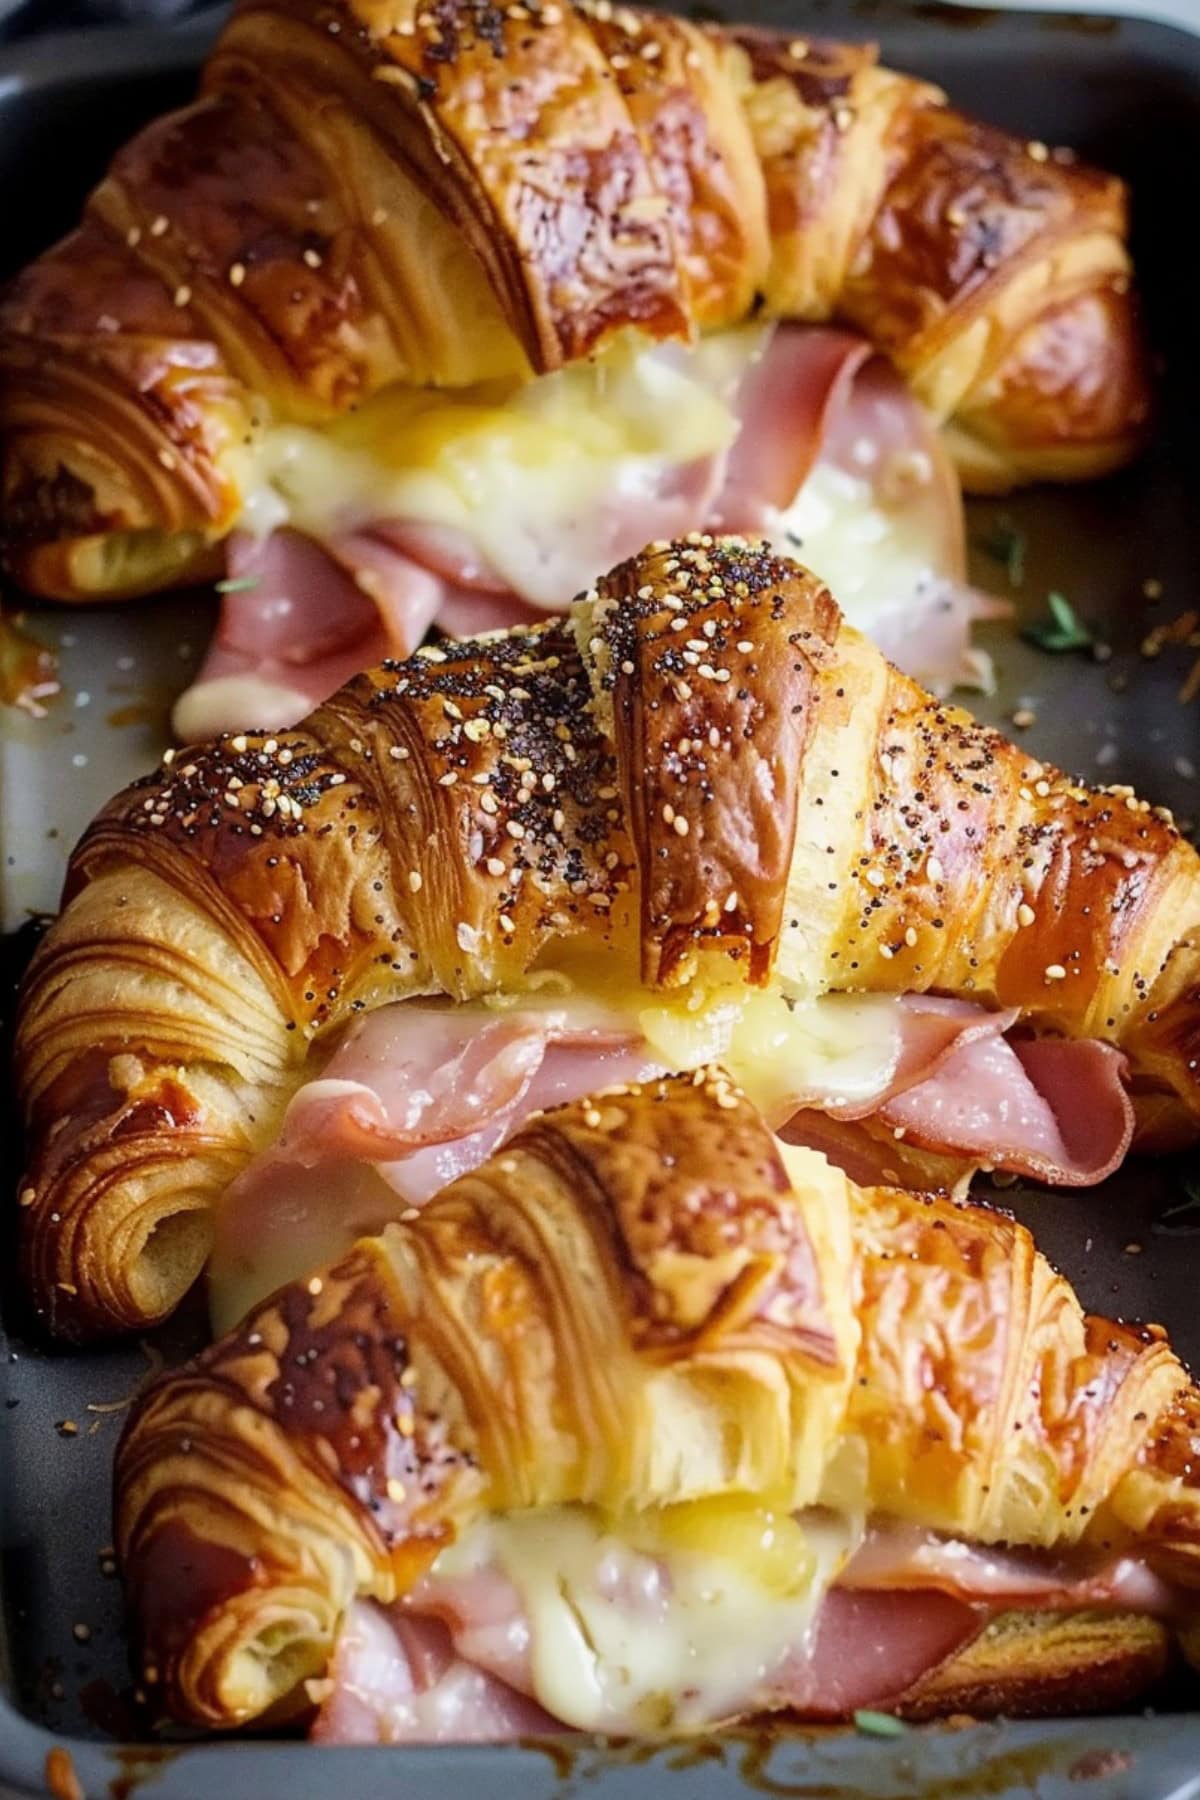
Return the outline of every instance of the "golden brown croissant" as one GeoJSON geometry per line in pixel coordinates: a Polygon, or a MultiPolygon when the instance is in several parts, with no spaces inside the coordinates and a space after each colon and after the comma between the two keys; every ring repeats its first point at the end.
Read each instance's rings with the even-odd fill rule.
{"type": "MultiPolygon", "coordinates": [[[[566,1005],[597,999],[658,1046],[657,1067],[684,1068],[715,1054],[706,1019],[744,1019],[750,1037],[715,1041],[775,1124],[820,1103],[841,1130],[839,1074],[830,1101],[805,1100],[793,1068],[809,1006],[849,1007],[854,1044],[914,1007],[930,1029],[969,1013],[968,1037],[1018,1025],[1027,1060],[1078,1043],[1106,1067],[1118,1109],[1111,1167],[1128,1145],[1132,1120],[1117,1072],[1187,1134],[1200,1121],[1197,855],[1164,814],[1124,789],[1088,790],[916,687],[848,626],[820,582],[762,545],[699,538],[652,548],[614,571],[564,619],[474,643],[447,644],[357,678],[294,732],[230,737],[177,755],[108,805],[73,854],[62,913],[39,947],[22,995],[17,1064],[30,1140],[23,1199],[26,1276],[51,1329],[81,1335],[134,1326],[169,1312],[205,1263],[214,1203],[234,1175],[276,1138],[288,1103],[368,1014],[419,996],[532,1003],[548,988],[566,1005]]],[[[1003,1159],[908,1114],[882,1114],[900,1182],[931,1183],[923,1152],[959,1148],[956,1170],[1003,1159]]],[[[1065,1075],[1067,1127],[1091,1132],[1081,1077],[1065,1075]]],[[[1012,1165],[1064,1180],[1063,1153],[1012,1165]]]]}
{"type": "Polygon", "coordinates": [[[0,426],[8,563],[29,590],[78,600],[138,593],[214,572],[214,548],[243,517],[263,436],[273,425],[324,425],[396,384],[456,388],[553,370],[590,355],[630,326],[648,342],[722,330],[746,318],[761,295],[766,317],[848,321],[891,357],[939,422],[949,421],[965,476],[979,486],[1099,473],[1127,459],[1144,433],[1148,390],[1131,295],[1124,188],[1116,179],[954,112],[930,85],[879,67],[874,50],[689,22],[601,1],[507,7],[462,0],[425,10],[416,0],[243,1],[211,56],[198,102],[148,128],[120,153],[75,231],[16,280],[0,309],[0,426]]]}
{"type": "Polygon", "coordinates": [[[1075,1708],[1135,1690],[1161,1666],[1167,1624],[1193,1613],[1200,1527],[1196,1443],[1200,1398],[1160,1332],[1088,1317],[1018,1223],[994,1211],[882,1188],[860,1190],[813,1153],[782,1147],[718,1069],[638,1087],[619,1087],[530,1121],[499,1155],[329,1270],[281,1291],[194,1363],[161,1379],[135,1410],[117,1456],[117,1542],[149,1680],[179,1717],[214,1727],[239,1724],[337,1687],[322,1681],[357,1601],[446,1617],[460,1648],[475,1613],[495,1632],[523,1608],[533,1646],[505,1668],[557,1720],[587,1729],[683,1728],[783,1703],[820,1717],[880,1701],[912,1711],[1075,1708]],[[603,1629],[592,1642],[596,1680],[576,1681],[564,1604],[589,1631],[588,1590],[608,1552],[608,1606],[634,1609],[653,1590],[611,1583],[612,1561],[631,1547],[667,1561],[667,1607],[688,1607],[690,1556],[705,1559],[709,1607],[733,1606],[742,1576],[802,1643],[784,1663],[754,1660],[773,1629],[741,1614],[737,1657],[724,1635],[718,1673],[693,1646],[682,1670],[659,1657],[646,1673],[659,1709],[650,1715],[635,1671],[605,1682],[603,1629]],[[906,1661],[893,1617],[891,1653],[836,1681],[814,1612],[829,1581],[835,1598],[961,1608],[948,1637],[906,1661]],[[813,1546],[832,1531],[840,1548],[814,1577],[813,1546]]]}

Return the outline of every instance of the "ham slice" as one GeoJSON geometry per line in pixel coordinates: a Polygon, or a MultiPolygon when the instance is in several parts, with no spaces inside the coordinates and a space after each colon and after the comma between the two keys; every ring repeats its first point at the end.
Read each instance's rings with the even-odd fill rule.
{"type": "Polygon", "coordinates": [[[863,1186],[907,1176],[903,1151],[931,1152],[974,1167],[1001,1169],[1062,1186],[1093,1186],[1122,1162],[1134,1132],[1134,1110],[1123,1081],[1127,1062],[1117,1049],[1097,1041],[1008,1036],[1020,1016],[1015,1011],[989,1012],[960,1000],[910,994],[899,1002],[897,1018],[899,1037],[886,1086],[847,1107],[836,1093],[810,1089],[795,1096],[796,1111],[778,1127],[785,1140],[821,1150],[863,1186]],[[813,1119],[814,1110],[829,1114],[829,1122],[813,1119]]]}
{"type": "Polygon", "coordinates": [[[351,1028],[320,1075],[293,1095],[276,1142],[252,1162],[226,1192],[217,1212],[209,1270],[210,1300],[217,1329],[228,1329],[263,1295],[342,1253],[357,1237],[375,1231],[483,1162],[528,1115],[613,1084],[642,1080],[663,1072],[637,1036],[597,1011],[572,1018],[556,1010],[496,1012],[409,1002],[377,1009],[351,1028]]]}
{"type": "Polygon", "coordinates": [[[738,398],[742,425],[714,511],[712,527],[783,537],[810,566],[829,580],[850,621],[866,631],[890,659],[939,693],[959,683],[990,687],[990,663],[970,645],[971,625],[978,620],[1009,617],[1011,608],[967,584],[965,523],[958,477],[935,426],[893,366],[851,331],[791,327],[778,330],[763,358],[746,375],[738,398]],[[888,540],[920,549],[919,563],[895,576],[895,588],[880,595],[876,570],[860,595],[824,563],[826,531],[808,535],[803,509],[795,522],[788,517],[815,471],[821,488],[848,505],[845,517],[830,521],[829,532],[845,536],[859,529],[865,504],[876,510],[887,531],[878,561],[887,582],[888,540]]]}
{"type": "MultiPolygon", "coordinates": [[[[989,610],[965,584],[964,530],[958,480],[931,422],[893,367],[853,332],[783,324],[763,336],[764,349],[740,374],[710,373],[741,423],[733,445],[675,466],[637,457],[614,460],[608,488],[565,512],[514,504],[508,533],[490,561],[468,530],[410,517],[355,519],[319,540],[285,527],[258,538],[235,532],[227,545],[227,583],[216,637],[196,682],[176,707],[175,729],[187,739],[223,730],[291,725],[353,674],[385,657],[410,654],[433,623],[454,636],[469,636],[509,627],[562,607],[601,572],[651,542],[706,527],[788,536],[788,510],[815,470],[834,476],[858,509],[875,508],[885,539],[875,557],[888,582],[888,533],[920,546],[920,578],[907,565],[881,612],[876,597],[863,623],[890,656],[937,688],[980,676],[968,644],[971,621],[989,610]]],[[[689,355],[677,346],[657,346],[644,353],[670,367],[689,355]]],[[[809,552],[820,574],[824,550],[815,538],[809,552]]],[[[839,593],[854,620],[856,595],[839,593]]]]}
{"type": "MultiPolygon", "coordinates": [[[[889,1706],[976,1636],[991,1615],[1013,1608],[1131,1610],[1170,1619],[1178,1608],[1174,1590],[1135,1558],[1079,1550],[1062,1553],[973,1545],[900,1522],[878,1521],[820,1602],[815,1619],[769,1668],[746,1663],[744,1697],[733,1717],[785,1708],[809,1720],[841,1720],[860,1708],[889,1706]]],[[[497,1569],[483,1565],[465,1576],[447,1577],[435,1566],[405,1599],[389,1607],[359,1601],[347,1616],[327,1682],[315,1684],[319,1705],[311,1733],[320,1742],[401,1743],[495,1740],[564,1729],[533,1700],[532,1628],[517,1588],[497,1569]]],[[[671,1574],[653,1556],[630,1556],[620,1589],[605,1585],[609,1557],[600,1556],[595,1573],[595,1590],[636,1617],[640,1608],[654,1614],[671,1606],[671,1574]]],[[[607,1728],[637,1734],[639,1721],[614,1717],[607,1728]]],[[[692,1725],[724,1721],[688,1718],[692,1725]]]]}
{"type": "Polygon", "coordinates": [[[231,729],[280,729],[295,723],[357,673],[391,656],[407,655],[419,645],[446,598],[446,583],[369,532],[358,531],[328,546],[284,528],[258,540],[236,532],[227,543],[228,580],[216,633],[197,677],[175,705],[172,726],[184,741],[198,741],[231,729]]]}
{"type": "MultiPolygon", "coordinates": [[[[737,404],[742,427],[728,457],[721,489],[716,496],[709,521],[711,528],[736,532],[760,532],[774,525],[777,514],[791,505],[817,461],[826,456],[838,459],[868,421],[858,422],[855,387],[866,366],[876,357],[870,343],[850,331],[779,326],[762,356],[749,369],[740,386],[737,404]]],[[[904,419],[910,428],[922,415],[916,410],[904,419]]],[[[898,375],[894,385],[904,388],[898,375]]]]}
{"type": "Polygon", "coordinates": [[[918,1147],[962,1157],[1061,1186],[1089,1186],[1101,1181],[1121,1163],[1133,1137],[1134,1109],[1122,1081],[1126,1060],[1114,1047],[1092,1040],[1014,1039],[992,1036],[974,1040],[946,1057],[933,1077],[886,1101],[878,1113],[881,1124],[910,1138],[918,1147]]]}
{"type": "Polygon", "coordinates": [[[912,1524],[892,1521],[872,1524],[863,1543],[839,1575],[840,1587],[869,1590],[936,1587],[960,1597],[1008,1606],[1046,1609],[1111,1607],[1169,1619],[1178,1611],[1178,1596],[1172,1586],[1137,1557],[1079,1551],[1066,1554],[1002,1546],[974,1546],[912,1524]]]}
{"type": "Polygon", "coordinates": [[[347,1613],[327,1680],[310,1684],[320,1702],[310,1735],[316,1743],[355,1744],[499,1742],[557,1732],[561,1727],[535,1702],[457,1654],[448,1627],[436,1618],[412,1616],[398,1608],[386,1609],[372,1602],[356,1602],[347,1613]]]}
{"type": "MultiPolygon", "coordinates": [[[[530,1112],[559,1105],[605,1086],[654,1076],[663,1068],[624,1020],[574,999],[570,1007],[505,1011],[411,1002],[376,1009],[351,1028],[323,1070],[294,1094],[276,1140],[230,1187],[217,1211],[209,1277],[214,1319],[223,1331],[281,1282],[299,1277],[483,1162],[530,1112]]],[[[1116,1168],[1130,1144],[1135,1114],[1123,1084],[1124,1058],[1106,1044],[1011,1036],[1018,1015],[935,996],[903,996],[892,1006],[890,1051],[879,1059],[878,1086],[849,1104],[835,1086],[806,1086],[791,1093],[772,1120],[785,1140],[819,1149],[862,1185],[952,1186],[982,1165],[1066,1186],[1090,1185],[1116,1168]]]]}
{"type": "MultiPolygon", "coordinates": [[[[464,1650],[473,1630],[413,1612],[403,1604],[385,1608],[369,1601],[354,1604],[343,1626],[327,1683],[314,1684],[320,1701],[310,1734],[315,1742],[380,1744],[508,1741],[519,1736],[555,1734],[571,1728],[544,1711],[526,1692],[470,1659],[464,1650]]],[[[744,1715],[787,1708],[811,1719],[842,1719],[858,1708],[891,1703],[978,1632],[983,1614],[969,1603],[937,1589],[868,1592],[833,1589],[825,1596],[814,1629],[762,1680],[762,1672],[749,1669],[744,1715]]],[[[637,1734],[638,1721],[614,1719],[608,1729],[637,1734]]],[[[526,1682],[530,1679],[527,1655],[518,1665],[526,1682]]]]}

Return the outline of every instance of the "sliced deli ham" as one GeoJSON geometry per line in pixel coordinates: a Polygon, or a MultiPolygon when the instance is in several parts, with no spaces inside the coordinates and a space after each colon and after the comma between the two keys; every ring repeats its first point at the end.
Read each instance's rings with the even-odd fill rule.
{"type": "Polygon", "coordinates": [[[1134,1111],[1122,1080],[1125,1058],[1112,1047],[1092,1040],[1012,1039],[996,1036],[979,1038],[954,1051],[930,1079],[891,1098],[880,1108],[879,1121],[895,1134],[900,1131],[918,1147],[977,1160],[981,1164],[1064,1186],[1093,1186],[1121,1163],[1133,1137],[1134,1111]]]}
{"type": "Polygon", "coordinates": [[[909,671],[938,689],[981,674],[968,642],[971,623],[988,609],[966,585],[962,507],[957,478],[936,430],[897,372],[860,337],[843,329],[779,325],[744,329],[690,348],[659,344],[576,392],[569,373],[526,385],[480,424],[479,408],[448,397],[444,437],[416,435],[406,453],[402,409],[398,452],[390,446],[386,394],[379,445],[323,439],[305,479],[306,449],[316,434],[290,428],[273,479],[227,545],[227,579],[215,643],[174,718],[181,737],[292,724],[361,667],[414,650],[432,624],[458,637],[500,629],[561,608],[601,572],[651,541],[705,528],[763,532],[789,542],[833,587],[845,611],[909,671]],[[590,398],[608,409],[584,434],[568,430],[590,398]],[[524,455],[530,433],[546,435],[546,467],[524,455]],[[698,450],[688,439],[693,421],[703,440],[698,450]]]}
{"type": "MultiPolygon", "coordinates": [[[[895,1706],[925,1677],[968,1645],[996,1614],[1013,1609],[1129,1610],[1169,1619],[1178,1605],[1174,1590],[1136,1558],[1082,1548],[1054,1553],[975,1545],[898,1521],[876,1520],[830,1584],[794,1598],[784,1589],[739,1587],[738,1565],[711,1551],[699,1565],[634,1547],[570,1508],[524,1516],[531,1557],[510,1577],[498,1563],[494,1529],[485,1525],[454,1558],[442,1556],[404,1599],[388,1607],[359,1602],[347,1616],[327,1683],[315,1684],[319,1703],[312,1734],[322,1742],[496,1741],[531,1731],[573,1729],[635,1734],[647,1728],[643,1702],[652,1693],[657,1728],[697,1728],[782,1708],[819,1721],[844,1719],[860,1708],[895,1706]],[[652,1661],[665,1622],[675,1618],[662,1667],[652,1661]],[[565,1515],[574,1552],[561,1561],[565,1515]],[[640,1665],[638,1640],[652,1644],[651,1661],[640,1665]],[[689,1613],[689,1592],[706,1602],[689,1613]]],[[[797,1523],[810,1535],[815,1514],[800,1514],[797,1523]]]]}
{"type": "Polygon", "coordinates": [[[1043,1609],[1111,1607],[1169,1619],[1177,1609],[1178,1595],[1171,1585],[1137,1557],[1082,1549],[1067,1553],[973,1545],[912,1524],[890,1521],[872,1524],[864,1540],[838,1578],[840,1587],[864,1590],[937,1587],[961,1598],[1043,1609]]]}
{"type": "MultiPolygon", "coordinates": [[[[855,1547],[809,1590],[746,1586],[746,1570],[712,1550],[699,1559],[640,1549],[587,1518],[586,1510],[569,1508],[516,1516],[517,1537],[506,1540],[486,1523],[438,1561],[404,1598],[388,1607],[358,1601],[347,1614],[327,1681],[309,1684],[318,1707],[311,1732],[319,1742],[489,1742],[564,1728],[635,1735],[647,1729],[700,1728],[783,1708],[810,1720],[843,1720],[860,1708],[895,1706],[933,1671],[969,1645],[992,1617],[1009,1610],[1128,1610],[1169,1619],[1178,1608],[1175,1590],[1136,1558],[1085,1548],[1053,1552],[972,1544],[899,1521],[875,1520],[855,1547]],[[527,1556],[506,1573],[504,1542],[526,1543],[527,1556]]],[[[818,1511],[796,1515],[805,1540],[837,1526],[837,1516],[818,1511]]]]}
{"type": "Polygon", "coordinates": [[[174,731],[186,741],[198,741],[231,729],[280,729],[292,724],[356,674],[390,656],[405,656],[418,646],[447,597],[447,583],[367,531],[352,532],[331,545],[287,528],[258,539],[236,532],[227,544],[227,579],[216,632],[197,677],[174,706],[174,731]]]}
{"type": "Polygon", "coordinates": [[[227,1191],[218,1209],[209,1268],[210,1303],[217,1329],[225,1329],[268,1292],[336,1256],[359,1236],[375,1230],[482,1162],[529,1113],[560,1104],[613,1083],[640,1080],[662,1072],[638,1037],[594,1009],[572,1019],[554,1010],[497,1012],[407,1002],[376,1010],[351,1029],[319,1076],[301,1086],[287,1108],[276,1142],[252,1162],[227,1191]]]}
{"type": "MultiPolygon", "coordinates": [[[[377,1009],[351,1029],[324,1068],[292,1097],[275,1142],[237,1178],[218,1208],[209,1277],[214,1317],[223,1329],[282,1281],[298,1277],[482,1162],[528,1114],[616,1083],[660,1073],[671,1058],[645,1044],[635,1023],[576,998],[559,1006],[505,1011],[410,1002],[377,1009]]],[[[934,996],[905,996],[865,1009],[824,1001],[840,1011],[819,1079],[820,1058],[789,1064],[787,1038],[771,1052],[772,1121],[785,1140],[819,1149],[863,1185],[889,1181],[916,1187],[954,1186],[978,1167],[1000,1168],[1069,1187],[1095,1183],[1119,1163],[1130,1143],[1134,1117],[1119,1053],[1102,1044],[1013,1035],[1016,1016],[934,996]],[[850,1066],[844,1044],[847,1009],[880,1043],[850,1066]]],[[[757,1071],[740,1068],[733,1066],[753,1096],[757,1071]]]]}
{"type": "Polygon", "coordinates": [[[1133,1137],[1134,1109],[1123,1082],[1126,1061],[1118,1051],[1098,1041],[1009,1036],[1019,1016],[1014,1012],[989,1012],[959,1000],[910,995],[899,1001],[896,1018],[897,1041],[885,1086],[847,1106],[836,1093],[810,1089],[797,1095],[796,1112],[779,1126],[785,1140],[820,1149],[862,1184],[905,1177],[907,1152],[929,1152],[972,1167],[1000,1169],[1068,1187],[1098,1183],[1121,1163],[1133,1137]],[[814,1109],[829,1115],[828,1122],[812,1119],[814,1109]]]}
{"type": "Polygon", "coordinates": [[[440,1620],[360,1601],[349,1608],[327,1679],[309,1684],[319,1705],[310,1733],[315,1742],[338,1744],[376,1744],[497,1742],[554,1732],[562,1728],[533,1701],[457,1654],[449,1630],[440,1620]]]}

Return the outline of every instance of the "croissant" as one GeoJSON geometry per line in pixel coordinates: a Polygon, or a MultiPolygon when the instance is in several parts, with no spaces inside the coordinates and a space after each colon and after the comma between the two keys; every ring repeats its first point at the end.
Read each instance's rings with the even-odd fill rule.
{"type": "MultiPolygon", "coordinates": [[[[371,1165],[427,1150],[420,1200],[455,1173],[436,1158],[465,1133],[483,1159],[482,1125],[637,1075],[636,1056],[665,1071],[721,1057],[787,1135],[824,1114],[838,1130],[875,1111],[885,1153],[854,1174],[929,1186],[927,1155],[949,1153],[955,1172],[991,1162],[1049,1180],[1092,1181],[1124,1156],[1140,1109],[1184,1139],[1200,1120],[1200,865],[1165,813],[1123,789],[1087,789],[920,689],[842,620],[823,584],[764,545],[695,535],[621,564],[563,618],[475,642],[447,643],[359,676],[294,732],[234,736],[175,754],[105,808],[72,854],[61,915],[38,946],[20,1001],[16,1060],[29,1144],[22,1237],[26,1281],[51,1330],[79,1336],[137,1327],[170,1311],[205,1264],[229,1184],[291,1137],[290,1192],[306,1169],[319,1190],[326,1128],[371,1165]],[[626,1053],[617,1075],[562,1072],[539,1100],[530,1084],[550,1037],[626,1053]],[[1054,1114],[1032,1112],[1027,1143],[1001,1142],[986,1119],[989,1092],[1007,1121],[1035,1102],[1026,1074],[1054,1114]],[[398,1053],[392,1110],[376,1091],[398,1053]],[[984,1126],[962,1107],[977,1088],[984,1126]],[[500,1084],[490,1115],[479,1095],[500,1084]]],[[[355,1215],[356,1235],[392,1215],[374,1197],[355,1215]]]]}
{"type": "Polygon", "coordinates": [[[1168,1624],[1194,1617],[1200,1514],[1195,1447],[1200,1398],[1160,1332],[1089,1317],[1011,1217],[937,1198],[856,1186],[810,1151],[783,1148],[720,1070],[614,1089],[530,1120],[502,1153],[335,1266],[270,1298],[239,1330],[154,1386],[134,1410],[116,1458],[117,1544],[149,1680],[181,1720],[231,1727],[323,1697],[324,1737],[339,1734],[340,1688],[377,1713],[372,1735],[421,1734],[405,1706],[420,1699],[385,1660],[352,1677],[345,1640],[384,1631],[395,1664],[425,1613],[449,1626],[457,1655],[514,1684],[563,1724],[590,1730],[689,1729],[778,1705],[823,1717],[882,1702],[907,1712],[1075,1709],[1135,1692],[1162,1666],[1168,1624]],[[617,1644],[628,1667],[605,1667],[617,1644]]]}
{"type": "MultiPolygon", "coordinates": [[[[1148,388],[1130,284],[1125,191],[1117,179],[956,113],[931,85],[878,66],[876,50],[688,21],[608,3],[493,5],[243,0],[209,59],[199,100],[136,136],[90,198],[80,227],[18,277],[0,307],[2,482],[8,566],[29,591],[80,601],[138,594],[219,572],[219,545],[237,526],[261,535],[271,445],[288,466],[267,507],[277,520],[307,432],[324,433],[385,392],[452,388],[490,397],[602,353],[631,331],[645,344],[727,332],[749,317],[849,323],[891,359],[949,437],[966,479],[977,487],[1097,474],[1126,461],[1145,433],[1148,388]]],[[[372,447],[349,511],[367,525],[386,451],[372,447]]],[[[357,559],[363,591],[378,598],[379,569],[357,559]]],[[[327,487],[327,464],[318,461],[309,487],[327,487]]],[[[362,449],[365,424],[341,443],[362,449]]]]}

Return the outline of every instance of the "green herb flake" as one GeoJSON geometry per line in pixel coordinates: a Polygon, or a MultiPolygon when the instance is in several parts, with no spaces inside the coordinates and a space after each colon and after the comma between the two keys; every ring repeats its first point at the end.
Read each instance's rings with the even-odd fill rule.
{"type": "Polygon", "coordinates": [[[222,579],[214,584],[215,591],[222,594],[231,594],[249,591],[255,589],[260,583],[262,578],[259,574],[242,577],[222,579]]]}
{"type": "Polygon", "coordinates": [[[1153,1223],[1152,1230],[1157,1234],[1188,1236],[1200,1234],[1200,1173],[1183,1175],[1178,1182],[1183,1197],[1167,1207],[1153,1223]]]}
{"type": "Polygon", "coordinates": [[[864,1734],[882,1737],[896,1737],[906,1734],[910,1728],[905,1722],[891,1714],[860,1708],[853,1713],[853,1723],[858,1730],[864,1734]]]}
{"type": "Polygon", "coordinates": [[[1002,517],[993,526],[988,536],[977,541],[979,549],[993,560],[1004,566],[1010,586],[1017,587],[1023,583],[1027,540],[1025,534],[1008,519],[1002,517]]]}
{"type": "Polygon", "coordinates": [[[1078,616],[1069,601],[1060,592],[1052,591],[1047,594],[1048,618],[1036,621],[1022,629],[1021,637],[1047,653],[1058,654],[1089,648],[1095,643],[1094,635],[1078,616]]]}

